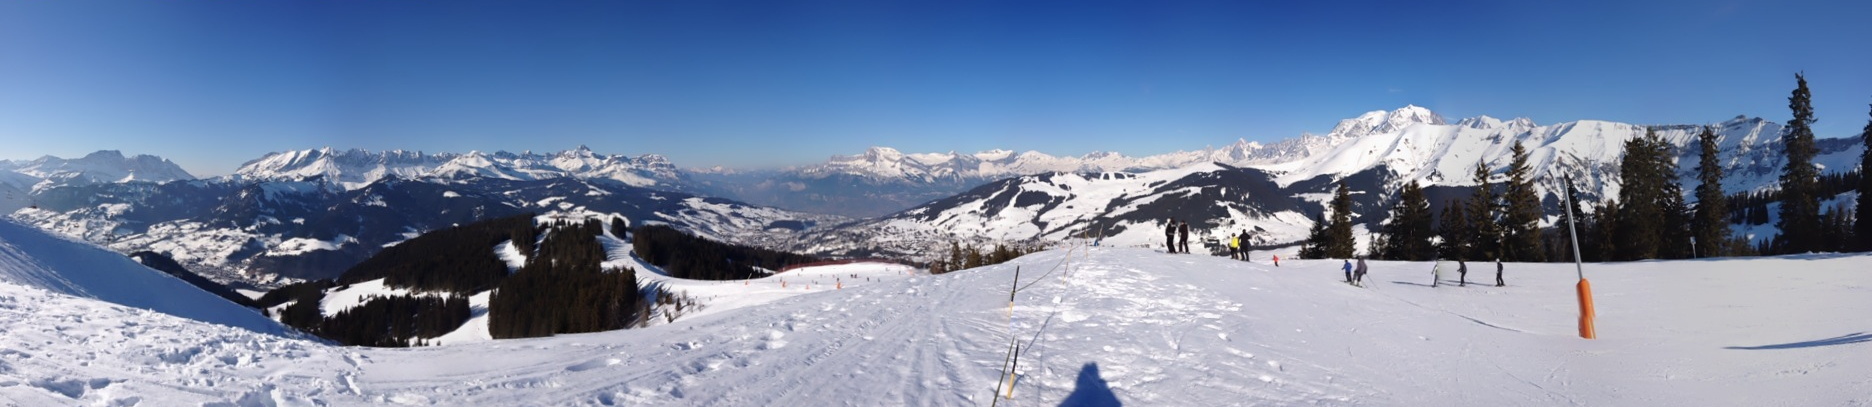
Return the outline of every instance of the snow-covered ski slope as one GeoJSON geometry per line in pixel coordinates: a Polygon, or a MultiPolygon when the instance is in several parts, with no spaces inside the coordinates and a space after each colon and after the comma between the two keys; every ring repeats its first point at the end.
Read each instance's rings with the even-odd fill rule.
{"type": "MultiPolygon", "coordinates": [[[[1065,401],[1134,405],[1502,406],[1507,405],[1861,405],[1872,402],[1872,298],[1865,256],[1819,255],[1756,259],[1647,262],[1586,266],[1597,295],[1599,340],[1576,339],[1575,273],[1571,264],[1508,264],[1507,286],[1428,287],[1431,263],[1374,262],[1365,288],[1340,283],[1339,261],[1284,261],[1281,267],[1202,256],[1110,247],[1040,252],[1005,264],[935,276],[880,273],[867,285],[806,292],[754,306],[716,310],[645,329],[409,349],[343,348],[235,330],[0,282],[0,386],[0,400],[13,405],[413,405],[854,405],[989,405],[1011,338],[1024,348],[1008,406],[1053,406],[1065,401]],[[1007,299],[1016,266],[1022,274],[1011,325],[1007,299]]],[[[1493,264],[1470,264],[1470,281],[1493,281],[1493,264]]]]}
{"type": "Polygon", "coordinates": [[[125,256],[100,247],[55,236],[45,231],[0,217],[0,281],[48,290],[66,295],[92,298],[108,302],[155,311],[197,320],[243,328],[261,333],[281,333],[286,329],[263,316],[258,311],[230,302],[162,272],[151,269],[125,256]]]}

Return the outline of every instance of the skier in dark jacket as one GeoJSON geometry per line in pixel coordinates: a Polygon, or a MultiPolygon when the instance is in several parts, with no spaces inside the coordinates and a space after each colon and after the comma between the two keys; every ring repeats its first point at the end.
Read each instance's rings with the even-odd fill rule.
{"type": "MultiPolygon", "coordinates": [[[[1239,260],[1251,260],[1249,256],[1249,248],[1250,236],[1247,231],[1242,231],[1238,237],[1241,256],[1239,260]]],[[[1276,264],[1278,267],[1278,263],[1276,260],[1276,264]]]]}
{"type": "Polygon", "coordinates": [[[1463,260],[1459,259],[1458,261],[1459,265],[1459,287],[1466,286],[1466,275],[1467,271],[1466,264],[1463,260]]]}
{"type": "Polygon", "coordinates": [[[1189,240],[1189,225],[1185,222],[1183,222],[1178,224],[1178,232],[1180,241],[1179,244],[1179,249],[1181,253],[1190,253],[1188,238],[1189,240]]]}
{"type": "Polygon", "coordinates": [[[1167,253],[1177,253],[1177,248],[1175,242],[1175,234],[1177,222],[1175,219],[1171,219],[1169,223],[1167,224],[1165,232],[1166,240],[1166,247],[1167,253]]]}
{"type": "Polygon", "coordinates": [[[1504,287],[1505,283],[1503,279],[1503,265],[1500,259],[1498,257],[1497,262],[1497,274],[1496,272],[1497,287],[1504,287]]]}

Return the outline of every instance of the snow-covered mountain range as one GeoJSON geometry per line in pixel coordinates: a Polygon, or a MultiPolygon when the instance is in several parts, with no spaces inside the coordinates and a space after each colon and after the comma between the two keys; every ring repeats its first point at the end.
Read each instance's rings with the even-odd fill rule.
{"type": "Polygon", "coordinates": [[[664,157],[652,154],[635,157],[596,154],[583,145],[574,149],[552,154],[494,152],[443,153],[427,154],[422,152],[397,150],[377,152],[358,149],[335,150],[330,147],[272,153],[242,165],[234,173],[234,178],[261,181],[297,181],[322,179],[348,189],[356,189],[386,178],[457,180],[482,179],[531,180],[566,178],[611,179],[631,186],[679,186],[680,172],[664,157]]]}
{"type": "MultiPolygon", "coordinates": [[[[792,249],[835,254],[888,254],[927,259],[951,241],[1055,241],[1076,236],[1096,236],[1118,245],[1160,247],[1162,224],[1173,217],[1190,223],[1199,237],[1252,231],[1257,245],[1301,241],[1337,182],[1344,181],[1352,191],[1358,227],[1372,230],[1386,215],[1390,199],[1410,180],[1424,185],[1435,209],[1448,199],[1467,196],[1474,186],[1473,172],[1478,164],[1486,166],[1498,183],[1512,160],[1511,146],[1519,141],[1527,148],[1538,192],[1549,209],[1548,223],[1558,219],[1565,179],[1572,177],[1588,204],[1619,193],[1618,169],[1624,143],[1652,131],[1677,148],[1680,182],[1688,193],[1696,184],[1694,140],[1706,125],[1643,125],[1587,120],[1541,126],[1523,117],[1504,121],[1483,115],[1451,123],[1422,107],[1410,106],[1394,111],[1374,111],[1341,122],[1325,136],[1306,135],[1269,146],[1233,145],[1222,158],[1213,150],[1132,159],[1108,158],[1131,169],[1121,173],[1059,172],[1010,178],[893,214],[816,232],[819,239],[804,239],[792,249]],[[1166,169],[1147,170],[1162,162],[1166,169]]],[[[1726,176],[1725,191],[1732,193],[1775,189],[1784,161],[1780,123],[1741,116],[1713,124],[1726,176]]],[[[1851,171],[1864,149],[1859,140],[1848,138],[1819,139],[1816,163],[1827,172],[1851,171]]],[[[1759,240],[1773,235],[1756,226],[1737,230],[1759,240]]]]}
{"type": "Polygon", "coordinates": [[[221,281],[243,280],[265,286],[276,283],[275,277],[332,278],[382,248],[431,230],[519,213],[620,216],[635,222],[665,223],[716,240],[758,245],[789,238],[794,232],[817,224],[838,222],[840,218],[752,206],[729,200],[633,186],[610,178],[560,178],[536,180],[481,178],[455,180],[384,178],[360,186],[344,187],[316,177],[294,181],[254,181],[230,177],[162,183],[100,184],[50,189],[37,196],[39,208],[20,209],[13,217],[50,231],[86,239],[125,252],[148,250],[166,254],[186,266],[221,281]]]}
{"type": "MultiPolygon", "coordinates": [[[[1100,152],[1076,157],[998,150],[975,153],[904,153],[881,146],[819,164],[774,171],[682,170],[657,155],[601,155],[583,147],[556,153],[442,153],[317,149],[274,153],[244,164],[235,174],[204,180],[123,163],[115,173],[73,163],[122,162],[121,154],[105,151],[80,160],[43,159],[29,163],[8,162],[2,175],[19,179],[20,193],[43,208],[18,213],[27,222],[123,250],[159,250],[193,267],[249,275],[332,276],[373,249],[422,231],[515,211],[586,210],[620,214],[634,220],[665,221],[720,240],[832,255],[925,255],[947,241],[1057,240],[1069,236],[1100,236],[1120,245],[1154,245],[1159,225],[1168,218],[1186,219],[1201,232],[1257,231],[1256,244],[1277,245],[1299,241],[1335,183],[1344,179],[1354,191],[1354,210],[1365,223],[1382,220],[1391,195],[1409,180],[1425,184],[1433,206],[1468,192],[1478,162],[1499,176],[1510,162],[1510,147],[1517,141],[1526,145],[1542,197],[1556,215],[1562,180],[1572,177],[1589,203],[1618,193],[1617,171],[1623,143],[1651,129],[1678,148],[1680,179],[1689,191],[1694,184],[1694,137],[1705,124],[1645,125],[1589,120],[1540,125],[1524,118],[1504,120],[1483,116],[1451,121],[1423,107],[1407,106],[1393,111],[1372,111],[1341,121],[1325,135],[1308,134],[1268,144],[1241,141],[1225,146],[1142,157],[1100,152]],[[858,222],[811,212],[868,214],[858,222]],[[294,257],[286,264],[267,260],[273,256],[294,257]],[[49,185],[51,179],[91,181],[49,185]]],[[[1715,123],[1730,193],[1774,189],[1782,165],[1779,122],[1740,116],[1715,123]]],[[[1820,139],[1816,163],[1830,172],[1850,170],[1864,147],[1855,139],[1820,139]]],[[[141,155],[132,162],[168,163],[141,155]]]]}
{"type": "Polygon", "coordinates": [[[103,150],[74,160],[48,156],[26,161],[0,160],[0,213],[7,213],[31,205],[31,195],[44,190],[65,186],[79,186],[106,183],[149,182],[164,182],[196,178],[168,159],[147,155],[126,156],[116,150],[103,150]]]}

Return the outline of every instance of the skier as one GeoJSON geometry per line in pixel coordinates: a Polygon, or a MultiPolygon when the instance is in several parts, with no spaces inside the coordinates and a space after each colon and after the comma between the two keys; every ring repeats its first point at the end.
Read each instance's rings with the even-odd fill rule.
{"type": "Polygon", "coordinates": [[[1433,265],[1432,272],[1432,282],[1431,286],[1434,288],[1438,287],[1440,280],[1438,274],[1439,270],[1443,263],[1439,261],[1433,265]]]}
{"type": "Polygon", "coordinates": [[[1173,217],[1167,225],[1165,230],[1166,240],[1166,245],[1167,253],[1176,253],[1175,234],[1177,222],[1173,217]]]}
{"type": "Polygon", "coordinates": [[[1189,225],[1185,222],[1180,222],[1178,228],[1178,232],[1180,236],[1180,241],[1179,248],[1180,252],[1186,254],[1190,253],[1188,244],[1189,232],[1189,225]]]}
{"type": "Polygon", "coordinates": [[[1505,287],[1505,283],[1503,279],[1503,265],[1499,257],[1497,260],[1497,274],[1496,272],[1497,287],[1505,287]]]}
{"type": "Polygon", "coordinates": [[[1367,271],[1367,267],[1362,255],[1358,259],[1357,265],[1353,275],[1354,285],[1362,286],[1362,279],[1367,271]]]}
{"type": "Polygon", "coordinates": [[[1279,256],[1276,254],[1272,256],[1272,260],[1274,264],[1278,267],[1279,267],[1279,256]]]}
{"type": "Polygon", "coordinates": [[[1345,260],[1342,269],[1345,274],[1345,281],[1349,284],[1353,284],[1353,280],[1352,273],[1353,267],[1350,260],[1345,260]]]}
{"type": "Polygon", "coordinates": [[[1459,266],[1458,273],[1459,271],[1459,287],[1463,287],[1466,286],[1466,274],[1467,270],[1465,262],[1459,258],[1458,262],[1459,266]]]}
{"type": "Polygon", "coordinates": [[[1240,238],[1231,236],[1228,242],[1228,246],[1231,259],[1236,260],[1241,259],[1240,246],[1239,248],[1240,238]]]}
{"type": "Polygon", "coordinates": [[[1241,248],[1241,256],[1240,260],[1247,261],[1252,259],[1249,257],[1250,251],[1247,246],[1250,244],[1250,236],[1247,231],[1243,231],[1238,236],[1241,248]]]}

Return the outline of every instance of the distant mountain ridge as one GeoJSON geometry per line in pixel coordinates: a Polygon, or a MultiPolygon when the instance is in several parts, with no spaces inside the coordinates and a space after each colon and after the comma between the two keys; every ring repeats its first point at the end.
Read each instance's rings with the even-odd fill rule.
{"type": "Polygon", "coordinates": [[[148,155],[126,156],[115,150],[102,150],[74,159],[45,156],[34,160],[22,161],[0,160],[0,213],[9,213],[31,204],[30,194],[56,187],[129,182],[163,182],[196,179],[178,165],[164,158],[148,155]]]}
{"type": "Polygon", "coordinates": [[[596,154],[583,145],[573,149],[551,154],[495,152],[441,153],[428,154],[418,151],[395,150],[376,152],[361,149],[335,150],[330,147],[272,153],[241,165],[232,175],[241,179],[267,181],[294,181],[321,179],[335,183],[347,189],[354,189],[387,178],[459,180],[477,178],[517,180],[536,180],[560,178],[599,178],[615,180],[633,186],[680,185],[681,172],[663,156],[650,154],[635,157],[596,154]]]}

